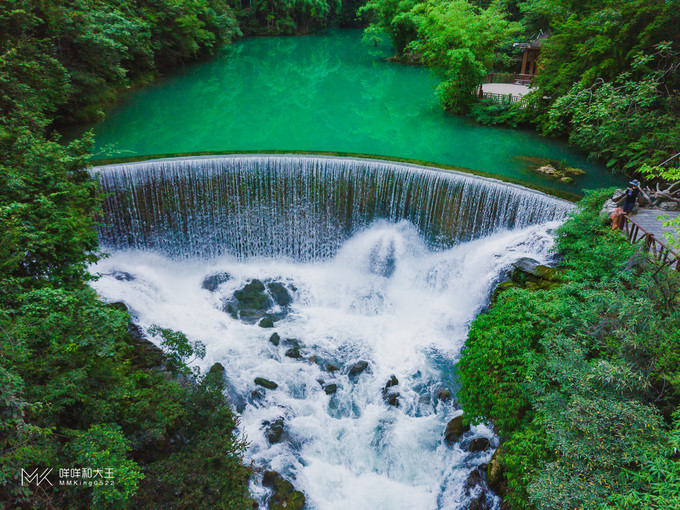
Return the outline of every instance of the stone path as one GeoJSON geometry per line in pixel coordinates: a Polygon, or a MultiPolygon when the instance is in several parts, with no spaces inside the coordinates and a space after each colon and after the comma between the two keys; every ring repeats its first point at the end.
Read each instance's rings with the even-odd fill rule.
{"type": "Polygon", "coordinates": [[[634,221],[648,232],[652,233],[658,240],[663,240],[663,233],[668,232],[673,232],[675,229],[671,227],[663,227],[663,220],[656,219],[660,216],[668,214],[670,220],[676,218],[680,215],[680,211],[666,211],[661,209],[651,208],[640,208],[635,210],[631,217],[634,221]]]}

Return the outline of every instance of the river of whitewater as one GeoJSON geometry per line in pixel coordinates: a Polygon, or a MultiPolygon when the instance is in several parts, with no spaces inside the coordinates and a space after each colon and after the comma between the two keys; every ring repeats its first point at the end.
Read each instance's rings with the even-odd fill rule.
{"type": "MultiPolygon", "coordinates": [[[[470,472],[489,461],[498,439],[487,425],[476,425],[453,446],[443,441],[447,422],[462,412],[456,400],[455,364],[466,339],[469,324],[486,305],[497,279],[520,257],[530,257],[544,263],[550,260],[553,241],[550,232],[560,221],[550,221],[511,230],[501,228],[481,238],[435,248],[409,220],[392,221],[376,219],[338,241],[332,255],[318,260],[295,260],[289,257],[174,257],[166,251],[108,246],[110,256],[90,268],[101,277],[92,284],[104,301],[125,301],[135,322],[145,329],[154,324],[184,332],[190,340],[200,340],[207,345],[207,357],[198,363],[204,373],[215,361],[225,366],[230,400],[241,417],[239,431],[249,442],[245,460],[258,468],[278,471],[306,495],[308,508],[320,510],[424,510],[464,508],[483,489],[489,506],[496,509],[500,500],[481,486],[465,487],[470,472]],[[286,284],[293,298],[284,317],[271,330],[236,319],[224,311],[224,302],[254,278],[286,284]],[[285,426],[281,441],[270,445],[265,424],[282,418],[285,426]],[[397,377],[398,407],[384,400],[384,387],[393,375],[397,377]],[[229,279],[212,291],[201,287],[206,276],[228,273],[229,279]],[[491,450],[473,453],[467,450],[471,439],[486,436],[491,442],[491,450]],[[253,383],[258,376],[278,383],[276,390],[264,390],[253,383]],[[300,344],[300,360],[285,356],[293,338],[300,344]],[[368,361],[368,369],[352,378],[348,369],[359,361],[368,361]],[[436,395],[446,387],[454,397],[444,401],[436,395]],[[283,339],[277,347],[269,339],[274,331],[283,339]],[[337,384],[337,392],[328,395],[325,386],[337,384]],[[340,370],[328,372],[328,364],[336,365],[340,370]]],[[[250,489],[265,508],[269,491],[261,486],[261,474],[255,474],[250,489]]]]}

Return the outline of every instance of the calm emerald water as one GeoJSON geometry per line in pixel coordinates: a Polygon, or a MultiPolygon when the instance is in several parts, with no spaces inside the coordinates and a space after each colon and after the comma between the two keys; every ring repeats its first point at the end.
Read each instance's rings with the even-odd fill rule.
{"type": "Polygon", "coordinates": [[[426,69],[395,64],[384,61],[392,52],[389,47],[375,48],[362,44],[360,30],[336,30],[325,34],[299,37],[254,38],[237,42],[209,61],[186,67],[148,87],[130,94],[108,113],[104,121],[93,126],[96,136],[96,158],[206,151],[275,150],[348,152],[398,157],[458,166],[571,192],[613,184],[619,181],[605,169],[589,163],[586,158],[560,142],[542,138],[531,132],[481,126],[468,119],[448,114],[441,109],[434,91],[437,82],[426,69]],[[588,172],[570,185],[536,174],[524,157],[538,157],[564,161],[588,172]]]}

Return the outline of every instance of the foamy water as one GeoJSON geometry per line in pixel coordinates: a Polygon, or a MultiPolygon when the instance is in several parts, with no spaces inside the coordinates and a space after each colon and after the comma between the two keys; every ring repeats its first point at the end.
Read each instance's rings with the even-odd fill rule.
{"type": "MultiPolygon", "coordinates": [[[[469,323],[487,302],[494,280],[516,260],[527,255],[542,262],[548,261],[554,222],[501,233],[433,252],[410,223],[379,221],[345,241],[334,258],[311,263],[279,259],[173,259],[148,251],[116,251],[91,269],[103,276],[92,285],[106,301],[125,301],[138,324],[147,329],[152,323],[184,332],[191,339],[206,343],[207,355],[199,364],[204,371],[217,361],[225,366],[230,399],[242,417],[240,432],[251,442],[245,457],[257,467],[278,471],[306,495],[308,508],[322,510],[358,509],[422,510],[461,508],[470,496],[464,492],[464,482],[473,468],[489,461],[492,451],[472,453],[466,449],[472,437],[488,437],[495,448],[498,440],[486,425],[475,426],[456,446],[444,443],[446,423],[461,412],[455,398],[456,386],[453,368],[465,341],[469,323]],[[254,278],[288,283],[296,288],[289,314],[271,329],[243,323],[222,311],[223,301],[254,278]],[[303,360],[290,359],[283,354],[291,345],[274,346],[268,339],[275,330],[283,338],[299,339],[303,360]],[[270,446],[262,422],[285,418],[283,441],[270,446]],[[398,377],[399,408],[385,404],[382,390],[392,375],[398,377]],[[225,271],[233,277],[213,292],[200,288],[204,277],[225,271]],[[252,397],[255,377],[264,377],[279,384],[276,390],[265,390],[263,398],[252,397]],[[347,373],[353,363],[366,360],[370,368],[352,381],[347,373]],[[436,399],[439,388],[448,386],[455,396],[446,402],[436,399]],[[113,271],[125,271],[135,278],[129,282],[114,278],[113,271]],[[338,392],[327,396],[322,384],[337,383],[338,392]],[[326,362],[342,368],[333,374],[325,371],[326,362]],[[317,363],[305,360],[317,355],[317,363]]],[[[255,475],[252,492],[264,503],[268,495],[255,475]]],[[[497,499],[488,492],[487,499],[498,505],[497,499]]]]}

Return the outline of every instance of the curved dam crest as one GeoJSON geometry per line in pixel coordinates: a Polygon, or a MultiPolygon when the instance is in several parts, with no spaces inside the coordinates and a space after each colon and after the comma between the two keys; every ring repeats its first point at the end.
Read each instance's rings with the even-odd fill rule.
{"type": "Polygon", "coordinates": [[[514,229],[564,218],[573,207],[570,203],[523,187],[459,172],[391,162],[350,158],[299,156],[233,156],[166,159],[96,167],[105,194],[100,239],[104,249],[151,249],[174,258],[213,258],[228,255],[242,259],[253,257],[283,257],[303,261],[333,258],[344,241],[380,218],[394,223],[404,219],[415,225],[431,248],[444,248],[503,230],[514,229]]]}

